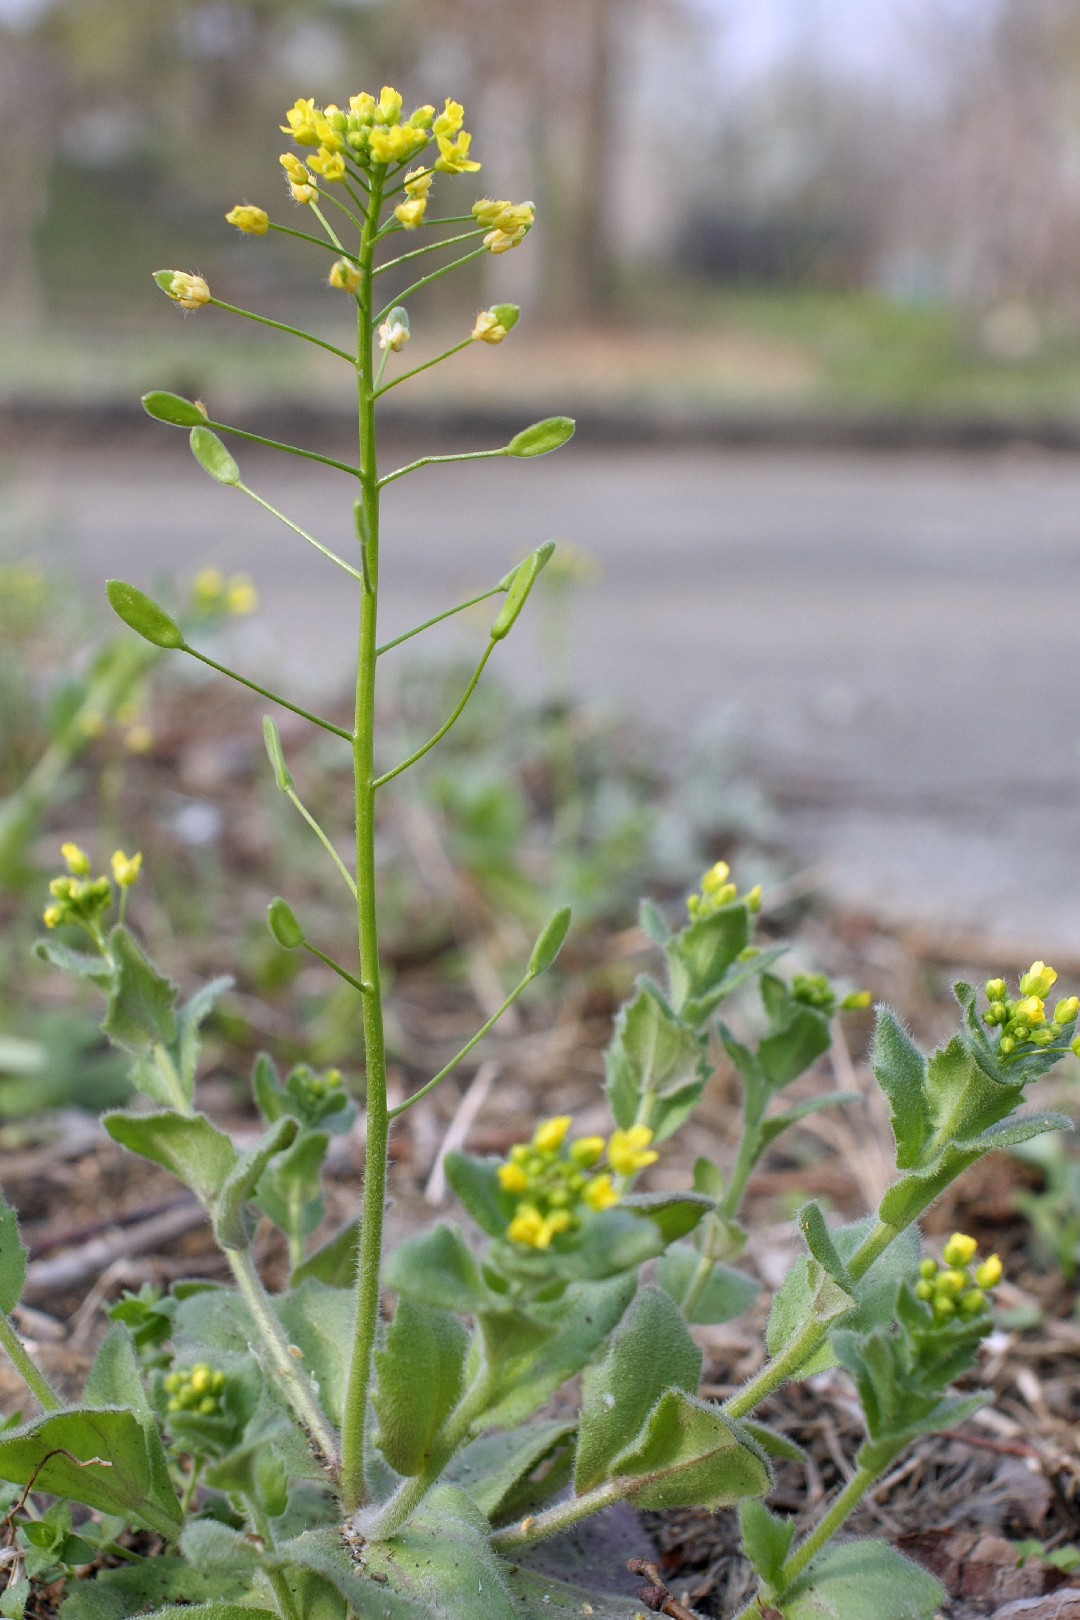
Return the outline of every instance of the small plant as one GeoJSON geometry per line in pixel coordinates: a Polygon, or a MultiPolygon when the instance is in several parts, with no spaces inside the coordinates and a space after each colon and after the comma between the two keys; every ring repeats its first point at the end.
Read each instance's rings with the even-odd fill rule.
{"type": "MultiPolygon", "coordinates": [[[[0,1432],[0,1478],[9,1482],[3,1615],[24,1614],[37,1581],[69,1580],[64,1620],[152,1613],[196,1620],[497,1619],[583,1614],[628,1620],[627,1601],[532,1567],[529,1550],[608,1506],[736,1508],[759,1587],[742,1614],[760,1619],[929,1620],[943,1597],[936,1581],[880,1542],[832,1542],[857,1502],[914,1437],[963,1419],[980,1398],[948,1391],[973,1365],[1002,1266],[956,1233],[938,1259],[921,1257],[917,1221],[933,1199],[981,1156],[1067,1124],[1060,1116],[1015,1113],[1027,1091],[1075,1043],[1076,997],[1045,1011],[1054,971],[1036,962],[1013,996],[995,979],[980,1014],[976,989],[958,984],[958,1033],[927,1059],[887,1009],[879,1011],[872,1065],[892,1109],[898,1175],[871,1219],[832,1227],[812,1202],[797,1217],[804,1250],[772,1302],[764,1367],[722,1404],[698,1395],[703,1358],[690,1327],[736,1317],[758,1292],[736,1263],[747,1240],[741,1213],[751,1172],[780,1134],[811,1111],[846,1100],[834,1092],[785,1106],[784,1091],[829,1049],[833,1018],[867,1002],[816,975],[779,973],[783,947],[755,942],[759,891],[741,894],[724,864],[710,868],[675,929],[650,905],[641,914],[664,971],[641,979],[618,1019],[606,1060],[611,1129],[582,1137],[565,1115],[544,1120],[502,1160],[449,1154],[446,1175],[483,1241],[442,1223],[383,1253],[388,1151],[393,1123],[436,1088],[560,953],[570,917],[554,913],[500,1009],[441,1071],[391,1108],[387,1097],[374,840],[378,793],[441,741],[519,616],[552,548],[542,544],[477,600],[498,602],[475,669],[445,723],[407,758],[386,766],[375,748],[375,673],[393,645],[377,639],[380,498],[400,478],[452,457],[428,457],[384,473],[377,462],[376,405],[386,392],[471,343],[501,344],[518,321],[513,305],[492,305],[453,348],[401,372],[390,368],[412,338],[408,299],[455,266],[517,247],[533,223],[532,204],[482,199],[466,214],[427,218],[436,178],[476,170],[459,104],[404,113],[391,88],[332,108],[298,100],[284,126],[308,158],[282,157],[290,191],[324,235],[273,224],[263,209],[241,204],[228,219],[249,236],[282,229],[331,254],[330,286],[356,308],[355,350],[220,302],[199,275],[162,270],[156,280],[183,309],[224,308],[330,350],[356,377],[360,449],[356,466],[289,445],[351,480],[357,542],[355,566],[275,512],[351,579],[360,620],[354,720],[340,727],[216,663],[168,611],[125,582],[108,585],[112,607],[152,647],[187,652],[311,722],[351,756],[354,777],[355,860],[348,863],[300,800],[273,720],[264,729],[273,776],[324,848],[356,913],[358,958],[333,961],[282,896],[268,904],[273,939],[328,964],[354,994],[364,1059],[361,1095],[349,1096],[339,1074],[256,1061],[252,1087],[265,1131],[245,1152],[197,1108],[201,1025],[229,981],[213,980],[185,999],[149,958],[126,917],[136,907],[141,857],[117,850],[106,873],[72,843],[52,884],[40,956],[103,992],[105,1034],[125,1055],[144,1106],[104,1116],[114,1141],[170,1171],[201,1199],[234,1284],[190,1283],[121,1300],[78,1402],[65,1405],[28,1354],[11,1323],[26,1265],[11,1209],[0,1215],[0,1342],[42,1412],[0,1432]],[[773,1391],[835,1362],[853,1377],[867,1426],[852,1478],[803,1539],[767,1506],[774,1457],[799,1453],[756,1415],[773,1391]],[[692,1118],[710,1073],[725,1054],[743,1079],[742,1136],[729,1169],[700,1158],[685,1191],[642,1192],[637,1181],[692,1118]],[[363,1203],[359,1218],[319,1245],[320,1174],[330,1139],[363,1105],[363,1203]],[[251,1251],[260,1216],[281,1230],[291,1269],[286,1290],[269,1294],[251,1251]],[[467,251],[380,303],[379,278],[463,241],[467,251]],[[725,1015],[733,997],[754,1005],[757,1035],[738,1038],[725,1015]],[[436,240],[384,259],[386,244],[434,226],[436,240]]],[[[257,500],[218,433],[265,441],[170,393],[145,398],[152,417],[188,429],[195,460],[223,487],[257,500]]],[[[554,417],[477,456],[531,458],[564,445],[574,424],[554,417]]]]}

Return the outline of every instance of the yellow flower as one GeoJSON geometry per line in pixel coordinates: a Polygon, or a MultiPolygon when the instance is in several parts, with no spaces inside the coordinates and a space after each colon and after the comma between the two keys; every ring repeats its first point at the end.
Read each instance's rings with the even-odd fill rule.
{"type": "Polygon", "coordinates": [[[159,282],[170,297],[183,308],[189,310],[196,310],[210,301],[211,295],[208,285],[204,278],[198,275],[180,271],[158,273],[169,280],[159,282]]]}
{"type": "Polygon", "coordinates": [[[434,135],[439,138],[453,137],[461,130],[464,117],[464,106],[447,98],[444,104],[444,111],[435,118],[432,127],[434,135]]]}
{"type": "Polygon", "coordinates": [[[1058,978],[1057,972],[1041,961],[1036,961],[1026,973],[1019,979],[1019,988],[1022,997],[1032,996],[1044,999],[1058,978]]]}
{"type": "Polygon", "coordinates": [[[280,127],[282,131],[290,135],[299,146],[315,146],[320,144],[316,126],[319,115],[313,100],[309,98],[297,100],[292,108],[286,112],[287,124],[280,127]]]}
{"type": "Polygon", "coordinates": [[[245,204],[235,206],[226,216],[226,221],[245,234],[260,236],[267,234],[269,224],[267,212],[260,207],[245,204]]]}
{"type": "Polygon", "coordinates": [[[90,871],[90,858],[80,847],[73,842],[66,842],[61,845],[61,854],[71,874],[75,876],[87,876],[90,871]]]}
{"type": "Polygon", "coordinates": [[[568,1151],[570,1160],[581,1169],[590,1169],[597,1164],[603,1155],[605,1146],[604,1139],[598,1135],[578,1139],[571,1144],[568,1151]]]}
{"type": "Polygon", "coordinates": [[[730,865],[723,861],[718,861],[704,874],[701,884],[702,893],[711,896],[727,886],[730,878],[730,865]]]}
{"type": "Polygon", "coordinates": [[[394,124],[388,128],[373,128],[368,143],[368,149],[374,161],[381,164],[398,163],[408,160],[427,144],[428,137],[425,132],[409,125],[394,124]]]}
{"type": "Polygon", "coordinates": [[[657,1152],[649,1148],[654,1133],[648,1126],[634,1125],[627,1130],[616,1130],[609,1139],[607,1152],[608,1160],[613,1170],[621,1176],[630,1176],[656,1162],[659,1156],[657,1152]]]}
{"type": "Polygon", "coordinates": [[[583,1200],[589,1208],[596,1212],[601,1212],[619,1203],[619,1195],[614,1187],[611,1175],[606,1172],[593,1177],[586,1185],[582,1194],[583,1200]]]}
{"type": "Polygon", "coordinates": [[[426,198],[410,199],[398,204],[394,209],[395,216],[406,230],[416,229],[422,224],[427,205],[426,198]]]}
{"type": "Polygon", "coordinates": [[[354,294],[358,291],[361,281],[361,277],[358,267],[350,261],[345,259],[339,259],[333,264],[329,273],[328,282],[332,288],[345,291],[354,294]]]}
{"type": "Polygon", "coordinates": [[[514,203],[508,200],[479,199],[471,210],[479,225],[488,230],[497,230],[510,234],[531,228],[535,219],[535,206],[532,201],[514,203]]]}
{"type": "Polygon", "coordinates": [[[532,1137],[533,1146],[542,1152],[555,1152],[561,1147],[572,1123],[572,1116],[556,1116],[538,1125],[532,1137]]]}
{"type": "Polygon", "coordinates": [[[116,850],[111,858],[111,866],[114,878],[119,887],[126,889],[131,887],[138,879],[142,863],[142,853],[137,853],[130,857],[126,856],[122,850],[116,850]]]}
{"type": "Polygon", "coordinates": [[[472,136],[463,130],[454,141],[444,136],[438,136],[439,157],[435,161],[434,167],[437,171],[447,173],[477,172],[482,164],[468,157],[472,136]]]}
{"type": "Polygon", "coordinates": [[[374,110],[375,119],[382,124],[391,125],[396,125],[400,118],[403,98],[397,90],[389,86],[383,86],[381,90],[379,100],[374,110]]]}
{"type": "Polygon", "coordinates": [[[350,111],[361,123],[369,124],[373,121],[376,107],[375,98],[368,92],[362,92],[350,97],[349,102],[350,111]]]}
{"type": "Polygon", "coordinates": [[[344,178],[346,173],[345,159],[340,152],[333,152],[321,145],[319,149],[309,160],[309,167],[329,183],[341,182],[344,178]]]}
{"type": "Polygon", "coordinates": [[[1077,1016],[1080,1011],[1080,998],[1072,996],[1061,1000],[1055,1005],[1053,1017],[1054,1022],[1060,1025],[1072,1022],[1077,1016]]]}
{"type": "Polygon", "coordinates": [[[258,604],[258,594],[250,578],[242,574],[237,574],[230,578],[225,589],[224,602],[226,611],[233,616],[247,616],[255,610],[258,604]]]}
{"type": "Polygon", "coordinates": [[[547,1247],[550,1242],[550,1235],[546,1235],[546,1223],[538,1210],[533,1206],[521,1205],[507,1229],[507,1237],[512,1242],[535,1248],[547,1247]]]}
{"type": "Polygon", "coordinates": [[[510,250],[520,244],[526,234],[526,228],[522,226],[510,233],[500,230],[493,230],[483,237],[483,245],[493,254],[497,255],[510,250]]]}
{"type": "Polygon", "coordinates": [[[1007,997],[1007,985],[1004,979],[999,978],[986,981],[985,992],[989,1001],[1004,1001],[1007,997]]]}
{"type": "Polygon", "coordinates": [[[425,199],[429,196],[434,176],[432,169],[419,168],[407,172],[404,178],[403,187],[408,197],[415,200],[425,199]]]}
{"type": "Polygon", "coordinates": [[[345,146],[344,136],[347,128],[346,116],[335,106],[331,105],[324,109],[323,115],[316,121],[316,132],[320,146],[331,152],[343,153],[345,146]]]}
{"type": "Polygon", "coordinates": [[[958,1232],[953,1234],[945,1245],[942,1252],[943,1259],[947,1267],[965,1267],[970,1263],[977,1250],[977,1241],[972,1237],[958,1232]]]}
{"type": "Polygon", "coordinates": [[[477,316],[471,334],[472,341],[480,341],[494,345],[502,342],[508,335],[507,329],[502,325],[493,309],[481,311],[477,316]]]}
{"type": "Polygon", "coordinates": [[[973,1270],[975,1281],[979,1288],[987,1290],[994,1288],[1001,1280],[1003,1273],[1003,1264],[999,1256],[995,1252],[973,1270]]]}
{"type": "Polygon", "coordinates": [[[410,339],[410,329],[402,320],[387,319],[377,328],[379,347],[383,350],[390,349],[395,352],[400,352],[410,339]]]}
{"type": "Polygon", "coordinates": [[[1035,994],[1027,994],[1016,1005],[1013,1012],[1013,1021],[1021,1021],[1030,1025],[1039,1025],[1045,1021],[1045,1006],[1041,998],[1035,994]]]}
{"type": "Polygon", "coordinates": [[[429,104],[425,104],[416,108],[410,116],[409,123],[415,128],[427,131],[431,130],[435,116],[435,107],[429,104]]]}
{"type": "Polygon", "coordinates": [[[313,201],[318,194],[314,178],[302,162],[293,153],[285,153],[280,156],[279,161],[285,170],[289,183],[290,192],[294,201],[305,204],[313,201]]]}
{"type": "Polygon", "coordinates": [[[500,1166],[498,1172],[498,1180],[503,1190],[512,1193],[520,1193],[526,1191],[530,1180],[520,1165],[513,1163],[505,1163],[500,1166]]]}

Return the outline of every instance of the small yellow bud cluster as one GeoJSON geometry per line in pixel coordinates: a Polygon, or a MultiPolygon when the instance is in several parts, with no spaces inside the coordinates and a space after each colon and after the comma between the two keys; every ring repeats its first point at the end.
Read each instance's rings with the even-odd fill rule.
{"type": "MultiPolygon", "coordinates": [[[[699,892],[689,896],[686,903],[688,912],[692,919],[707,918],[740,899],[736,884],[730,880],[730,867],[725,861],[717,861],[703,876],[699,892]]],[[[761,904],[761,886],[757,885],[741,897],[742,901],[752,913],[759,912],[761,904]]]]}
{"type": "Polygon", "coordinates": [[[243,233],[256,236],[263,236],[268,232],[269,220],[266,211],[259,207],[247,204],[234,206],[225,217],[227,222],[243,233]]]}
{"type": "Polygon", "coordinates": [[[192,593],[193,606],[202,614],[213,615],[246,616],[253,612],[258,604],[258,594],[249,576],[235,573],[227,578],[216,567],[208,567],[199,571],[193,582],[192,593]]]}
{"type": "MultiPolygon", "coordinates": [[[[463,130],[463,106],[447,99],[443,112],[437,116],[432,105],[419,106],[404,120],[401,93],[385,85],[377,98],[365,91],[350,97],[347,109],[331,104],[320,109],[311,98],[300,98],[286,113],[286,124],[279,127],[300,146],[314,149],[305,166],[297,160],[282,158],[295,199],[306,203],[314,197],[296,193],[310,190],[317,195],[317,184],[311,173],[328,183],[344,182],[351,164],[368,171],[406,164],[435,140],[439,154],[433,167],[443,172],[455,173],[479,170],[480,164],[468,156],[472,136],[463,130]]],[[[394,211],[403,225],[412,229],[422,221],[427,192],[420,188],[420,172],[414,171],[406,188],[407,200],[394,211]]]]}
{"type": "Polygon", "coordinates": [[[817,974],[795,973],[790,987],[792,997],[795,1001],[815,1009],[830,1017],[838,1010],[862,1010],[870,1005],[871,996],[869,991],[854,991],[840,997],[826,975],[817,974]]]}
{"type": "Polygon", "coordinates": [[[202,276],[182,271],[170,270],[156,271],[154,278],[161,289],[182,308],[186,310],[197,310],[209,302],[211,295],[207,282],[202,276]]]}
{"type": "Polygon", "coordinates": [[[222,1396],[227,1381],[224,1371],[212,1369],[207,1363],[199,1363],[189,1369],[178,1369],[168,1374],[164,1381],[164,1389],[168,1396],[167,1409],[168,1413],[184,1413],[207,1417],[219,1415],[222,1409],[222,1396]]]}
{"type": "MultiPolygon", "coordinates": [[[[50,880],[49,891],[53,901],[42,914],[45,925],[51,929],[70,924],[81,926],[98,938],[100,934],[100,920],[113,904],[113,888],[108,876],[92,877],[90,857],[74,842],[65,842],[60,848],[68,872],[50,880]]],[[[137,877],[141,858],[140,854],[125,862],[125,874],[133,863],[136,871],[129,881],[133,883],[137,877]]]]}
{"type": "Polygon", "coordinates": [[[341,1090],[343,1083],[342,1072],[335,1067],[319,1073],[306,1065],[299,1065],[290,1073],[290,1081],[296,1082],[306,1098],[318,1103],[341,1090]]]}
{"type": "Polygon", "coordinates": [[[311,204],[319,194],[316,178],[293,153],[285,153],[280,156],[279,161],[285,171],[291,197],[298,204],[311,204]]]}
{"type": "Polygon", "coordinates": [[[1003,1274],[1002,1262],[996,1253],[979,1264],[972,1266],[977,1250],[976,1239],[961,1233],[954,1233],[942,1249],[942,1265],[929,1257],[919,1264],[919,1279],[914,1290],[917,1298],[930,1306],[935,1323],[942,1323],[958,1315],[973,1317],[988,1310],[987,1296],[999,1283],[1003,1274]]]}
{"type": "MultiPolygon", "coordinates": [[[[1000,1028],[999,1053],[1004,1058],[1025,1055],[1050,1046],[1066,1033],[1066,1027],[1074,1024],[1080,1011],[1080,998],[1073,996],[1060,999],[1054,1008],[1052,1018],[1046,1018],[1045,998],[1059,977],[1054,969],[1037,960],[1019,980],[1019,997],[1010,999],[1006,980],[999,978],[990,980],[984,985],[989,1005],[982,1016],[987,1026],[1000,1028]]],[[[1080,1036],[1070,1042],[1073,1052],[1080,1052],[1080,1036]]]]}
{"type": "Polygon", "coordinates": [[[502,1189],[520,1199],[506,1232],[510,1243],[545,1251],[556,1237],[579,1229],[583,1211],[601,1212],[618,1204],[620,1196],[612,1176],[630,1176],[657,1160],[658,1154],[649,1148],[653,1133],[646,1126],[634,1126],[625,1131],[616,1130],[606,1143],[600,1135],[566,1141],[573,1120],[568,1116],[556,1116],[538,1125],[529,1144],[516,1144],[497,1174],[502,1189]],[[606,1154],[608,1168],[600,1168],[606,1154]]]}
{"type": "Polygon", "coordinates": [[[494,254],[501,254],[520,244],[534,223],[535,208],[531,200],[516,204],[507,200],[480,199],[473,205],[472,212],[478,223],[487,233],[483,239],[483,245],[494,254]]]}

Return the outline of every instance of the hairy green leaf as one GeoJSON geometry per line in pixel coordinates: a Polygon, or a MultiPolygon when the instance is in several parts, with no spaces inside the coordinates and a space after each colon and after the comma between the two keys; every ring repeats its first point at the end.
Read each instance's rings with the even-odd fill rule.
{"type": "Polygon", "coordinates": [[[717,1408],[675,1389],[666,1391],[653,1410],[637,1443],[619,1456],[611,1472],[615,1478],[633,1482],[626,1491],[636,1508],[657,1510],[682,1506],[711,1508],[730,1507],[746,1496],[764,1497],[773,1485],[772,1472],[765,1454],[717,1408]]]}
{"type": "Polygon", "coordinates": [[[657,1141],[677,1127],[673,1124],[657,1129],[656,1104],[691,1091],[695,1100],[703,1082],[699,1070],[703,1058],[700,1040],[672,1012],[648,980],[642,981],[634,999],[620,1011],[605,1059],[607,1074],[606,1091],[616,1123],[625,1130],[644,1114],[653,1125],[657,1141]]]}
{"type": "Polygon", "coordinates": [[[228,1174],[217,1198],[214,1221],[215,1237],[225,1249],[242,1249],[248,1246],[250,1235],[246,1206],[269,1163],[275,1156],[291,1146],[300,1130],[299,1123],[293,1118],[285,1117],[269,1128],[254,1147],[237,1158],[228,1174]]]}
{"type": "Polygon", "coordinates": [[[114,971],[103,1031],[114,1044],[135,1055],[149,1054],[156,1047],[169,1045],[176,1039],[177,1029],[175,1011],[178,989],[147,958],[128,929],[118,924],[109,935],[109,952],[114,964],[114,971]]]}
{"type": "Polygon", "coordinates": [[[60,1620],[128,1620],[151,1615],[194,1616],[197,1620],[277,1620],[268,1611],[239,1606],[229,1599],[242,1599],[251,1581],[221,1571],[195,1568],[186,1559],[172,1555],[159,1555],[110,1569],[100,1569],[92,1579],[81,1579],[71,1584],[60,1610],[60,1620]],[[161,1604],[184,1604],[161,1609],[161,1604]]]}
{"type": "Polygon", "coordinates": [[[446,1482],[465,1492],[494,1524],[533,1508],[542,1497],[523,1503],[523,1497],[528,1491],[527,1478],[561,1449],[567,1449],[576,1429],[573,1422],[553,1419],[525,1426],[514,1431],[486,1434],[473,1441],[453,1459],[446,1471],[446,1482]]]}
{"type": "Polygon", "coordinates": [[[36,1489],[110,1513],[135,1518],[172,1539],[183,1525],[179,1504],[173,1492],[161,1484],[168,1477],[164,1453],[155,1428],[143,1425],[135,1414],[127,1410],[79,1408],[48,1415],[0,1436],[0,1478],[24,1486],[34,1477],[36,1489]]]}
{"type": "Polygon", "coordinates": [[[407,1240],[387,1255],[384,1273],[385,1287],[437,1308],[465,1313],[484,1309],[490,1302],[476,1261],[457,1228],[440,1222],[430,1231],[407,1240]]]}
{"type": "Polygon", "coordinates": [[[927,1061],[890,1008],[881,1006],[878,1010],[870,1061],[873,1071],[890,1104],[892,1115],[891,1122],[896,1145],[898,1169],[909,1168],[917,1163],[929,1130],[929,1119],[926,1095],[927,1061]]]}
{"type": "Polygon", "coordinates": [[[770,1586],[775,1587],[794,1538],[796,1526],[794,1519],[783,1519],[771,1513],[764,1503],[753,1499],[745,1499],[739,1503],[739,1524],[744,1551],[758,1576],[770,1586]]]}
{"type": "Polygon", "coordinates": [[[708,1194],[652,1192],[629,1194],[623,1197],[620,1207],[654,1223],[664,1244],[670,1244],[683,1237],[696,1228],[704,1216],[715,1207],[715,1202],[708,1194]]]}
{"type": "Polygon", "coordinates": [[[495,1158],[482,1158],[459,1152],[446,1154],[444,1166],[449,1185],[470,1216],[489,1237],[503,1238],[515,1211],[516,1200],[502,1188],[498,1178],[498,1172],[501,1161],[495,1158]]]}
{"type": "Polygon", "coordinates": [[[722,994],[724,977],[747,945],[749,937],[749,911],[741,901],[722,908],[708,917],[696,918],[668,941],[667,954],[672,1003],[676,1009],[690,1017],[707,1016],[722,994]]]}
{"type": "Polygon", "coordinates": [[[348,1288],[355,1280],[359,1248],[360,1222],[356,1220],[347,1224],[295,1269],[290,1280],[294,1288],[309,1277],[335,1288],[348,1288]]]}
{"type": "Polygon", "coordinates": [[[24,1286],[28,1253],[21,1243],[18,1232],[18,1224],[15,1212],[0,1195],[0,1312],[9,1315],[18,1303],[24,1286]]]}
{"type": "Polygon", "coordinates": [[[830,1546],[812,1562],[802,1576],[773,1605],[786,1620],[931,1620],[945,1601],[945,1594],[938,1581],[883,1542],[863,1540],[830,1546]]]}
{"type": "Polygon", "coordinates": [[[122,1146],[162,1166],[195,1192],[204,1203],[212,1204],[220,1194],[238,1158],[229,1138],[201,1114],[187,1116],[167,1109],[146,1113],[115,1111],[104,1116],[102,1122],[109,1135],[122,1146]]]}
{"type": "Polygon", "coordinates": [[[402,1295],[385,1337],[385,1346],[375,1354],[377,1380],[373,1403],[379,1426],[378,1445],[387,1461],[401,1475],[409,1477],[420,1473],[428,1463],[439,1433],[462,1393],[469,1336],[458,1317],[447,1311],[438,1310],[402,1295]]]}

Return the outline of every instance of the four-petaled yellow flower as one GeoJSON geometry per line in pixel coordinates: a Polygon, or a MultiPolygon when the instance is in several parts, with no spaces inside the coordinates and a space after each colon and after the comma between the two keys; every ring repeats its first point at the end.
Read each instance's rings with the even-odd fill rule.
{"type": "Polygon", "coordinates": [[[317,128],[318,114],[313,99],[297,99],[292,108],[286,112],[287,123],[280,128],[302,146],[315,146],[319,144],[317,128]]]}
{"type": "Polygon", "coordinates": [[[235,206],[225,217],[226,221],[245,234],[260,236],[267,234],[269,226],[268,216],[265,210],[257,206],[244,204],[235,206]]]}
{"type": "Polygon", "coordinates": [[[308,161],[308,167],[329,183],[337,183],[344,179],[346,172],[345,158],[341,152],[332,151],[321,145],[319,149],[308,161]]]}
{"type": "Polygon", "coordinates": [[[455,136],[462,128],[464,117],[464,110],[463,105],[447,98],[444,104],[444,111],[433,120],[432,131],[437,138],[441,137],[445,138],[455,136]]]}
{"type": "Polygon", "coordinates": [[[609,1139],[607,1151],[608,1161],[616,1173],[622,1176],[630,1176],[656,1162],[660,1155],[648,1145],[653,1141],[653,1130],[642,1124],[636,1124],[625,1130],[616,1130],[609,1139]]]}
{"type": "Polygon", "coordinates": [[[1036,961],[1026,973],[1019,979],[1019,988],[1022,997],[1033,996],[1044,999],[1058,978],[1057,972],[1041,961],[1036,961]]]}
{"type": "Polygon", "coordinates": [[[453,174],[479,171],[481,165],[478,161],[470,159],[468,155],[472,138],[469,132],[461,131],[454,141],[445,136],[437,136],[439,155],[434,164],[435,169],[440,172],[453,174]]]}
{"type": "Polygon", "coordinates": [[[141,852],[129,857],[121,850],[116,850],[111,858],[111,866],[114,879],[120,888],[127,889],[134,885],[140,874],[142,862],[142,856],[141,852]]]}
{"type": "Polygon", "coordinates": [[[409,199],[395,206],[394,215],[406,230],[416,229],[422,224],[427,205],[426,198],[409,199]]]}

